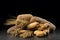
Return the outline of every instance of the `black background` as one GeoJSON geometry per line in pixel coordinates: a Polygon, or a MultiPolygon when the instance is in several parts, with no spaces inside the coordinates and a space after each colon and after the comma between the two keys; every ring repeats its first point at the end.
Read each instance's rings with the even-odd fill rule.
{"type": "Polygon", "coordinates": [[[7,19],[11,16],[17,16],[19,14],[26,14],[24,13],[29,14],[27,13],[32,14],[33,14],[33,15],[41,17],[50,21],[58,27],[56,28],[60,28],[59,25],[59,21],[60,19],[59,18],[60,16],[58,12],[59,10],[58,11],[58,6],[54,4],[55,5],[51,4],[53,5],[49,4],[47,4],[49,3],[45,1],[44,3],[43,0],[40,4],[38,3],[32,3],[34,4],[30,3],[29,4],[27,3],[23,4],[24,2],[20,4],[19,3],[11,4],[7,5],[9,4],[3,4],[0,8],[1,12],[0,13],[0,29],[6,28],[2,26],[4,25],[3,24],[5,21],[7,19]],[[43,2],[43,3],[42,4],[42,2],[43,2]],[[56,8],[56,6],[57,6],[57,7],[56,8]]]}
{"type": "Polygon", "coordinates": [[[60,27],[59,28],[60,24],[59,26],[60,22],[60,18],[59,20],[60,16],[58,10],[59,12],[59,10],[58,6],[59,8],[58,4],[54,3],[50,3],[47,1],[33,2],[25,2],[21,1],[23,2],[18,2],[12,3],[14,2],[9,3],[11,2],[5,3],[2,4],[1,2],[0,12],[1,10],[0,15],[0,32],[2,30],[6,30],[11,26],[6,26],[2,24],[6,21],[6,19],[10,18],[10,16],[17,16],[19,14],[26,14],[24,13],[29,14],[27,13],[32,14],[33,14],[33,15],[41,17],[48,20],[54,24],[56,25],[56,31],[59,31],[60,27]]]}

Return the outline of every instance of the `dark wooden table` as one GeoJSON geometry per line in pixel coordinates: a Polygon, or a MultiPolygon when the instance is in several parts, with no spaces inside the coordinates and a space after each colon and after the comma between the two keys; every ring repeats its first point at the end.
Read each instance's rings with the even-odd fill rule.
{"type": "Polygon", "coordinates": [[[37,38],[39,37],[34,37],[23,39],[24,38],[14,37],[9,36],[6,32],[6,30],[2,30],[1,32],[0,30],[0,40],[60,40],[60,34],[59,30],[57,30],[49,35],[45,37],[37,38]]]}

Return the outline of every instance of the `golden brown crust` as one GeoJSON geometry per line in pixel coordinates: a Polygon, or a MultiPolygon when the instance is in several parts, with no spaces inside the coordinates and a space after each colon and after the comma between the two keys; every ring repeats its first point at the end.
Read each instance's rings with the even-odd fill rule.
{"type": "Polygon", "coordinates": [[[35,33],[34,34],[39,37],[41,37],[45,35],[46,34],[42,31],[37,30],[33,32],[35,33]]]}
{"type": "Polygon", "coordinates": [[[23,38],[31,37],[33,32],[28,30],[21,31],[24,32],[19,35],[19,36],[23,38]]]}
{"type": "Polygon", "coordinates": [[[34,23],[30,23],[27,27],[27,29],[31,29],[37,27],[37,25],[40,23],[36,22],[32,22],[34,23]]]}

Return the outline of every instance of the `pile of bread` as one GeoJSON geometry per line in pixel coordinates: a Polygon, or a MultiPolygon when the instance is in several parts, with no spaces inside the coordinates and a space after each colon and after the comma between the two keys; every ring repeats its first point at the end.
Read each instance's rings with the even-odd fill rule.
{"type": "Polygon", "coordinates": [[[7,32],[9,34],[14,36],[18,36],[23,38],[27,38],[33,36],[41,37],[44,36],[48,35],[49,33],[54,31],[56,29],[55,25],[48,21],[42,18],[35,16],[34,16],[30,14],[20,14],[22,15],[18,15],[15,21],[15,25],[8,29],[7,32]]]}

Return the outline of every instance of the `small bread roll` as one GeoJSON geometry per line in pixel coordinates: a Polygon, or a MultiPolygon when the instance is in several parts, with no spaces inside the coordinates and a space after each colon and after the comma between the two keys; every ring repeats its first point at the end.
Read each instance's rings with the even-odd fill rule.
{"type": "Polygon", "coordinates": [[[40,30],[48,29],[49,23],[46,23],[42,24],[38,24],[41,26],[37,29],[40,30]]]}
{"type": "Polygon", "coordinates": [[[27,27],[27,29],[31,29],[37,27],[37,25],[40,23],[36,22],[32,22],[34,23],[30,23],[27,27]]]}
{"type": "Polygon", "coordinates": [[[50,31],[48,30],[50,29],[46,29],[42,31],[46,34],[44,35],[48,35],[50,31]]]}
{"type": "Polygon", "coordinates": [[[22,14],[17,16],[17,20],[15,21],[24,20],[29,21],[31,19],[32,15],[30,14],[22,14]]]}
{"type": "Polygon", "coordinates": [[[21,34],[27,31],[28,30],[22,30],[18,31],[19,34],[21,34]]]}
{"type": "Polygon", "coordinates": [[[20,37],[24,38],[31,37],[33,32],[28,30],[26,31],[18,36],[20,36],[20,37]]]}
{"type": "Polygon", "coordinates": [[[34,34],[39,37],[41,37],[45,35],[46,34],[42,31],[37,30],[33,32],[35,33],[34,34]]]}

